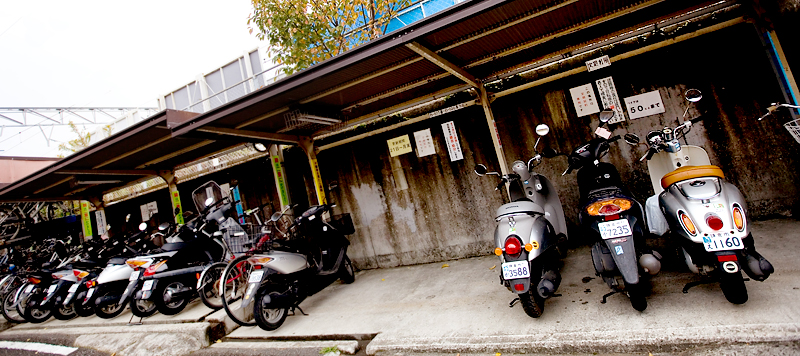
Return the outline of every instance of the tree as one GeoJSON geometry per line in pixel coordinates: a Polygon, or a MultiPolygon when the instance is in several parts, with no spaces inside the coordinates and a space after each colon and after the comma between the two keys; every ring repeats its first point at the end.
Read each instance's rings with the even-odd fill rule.
{"type": "MultiPolygon", "coordinates": [[[[78,138],[69,141],[65,143],[61,143],[58,147],[59,151],[63,151],[67,152],[72,153],[79,151],[89,146],[91,142],[92,133],[84,130],[80,130],[71,120],[68,125],[70,126],[72,132],[78,135],[78,138]]],[[[63,158],[62,154],[58,156],[63,158]]]]}
{"type": "Polygon", "coordinates": [[[390,20],[397,15],[398,11],[408,6],[412,0],[252,0],[253,12],[247,21],[251,34],[257,28],[257,38],[270,42],[269,53],[278,64],[285,64],[284,71],[288,74],[298,71],[337,55],[372,39],[378,38],[386,32],[390,20]]]}

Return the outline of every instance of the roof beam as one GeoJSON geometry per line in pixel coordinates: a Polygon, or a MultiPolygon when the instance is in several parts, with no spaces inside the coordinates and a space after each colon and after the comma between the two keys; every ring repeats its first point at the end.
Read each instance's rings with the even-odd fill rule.
{"type": "Polygon", "coordinates": [[[406,43],[406,47],[407,47],[421,56],[460,79],[473,87],[478,88],[481,86],[481,81],[460,67],[459,67],[427,48],[416,42],[406,43]]]}
{"type": "Polygon", "coordinates": [[[147,176],[157,176],[158,172],[155,170],[96,170],[98,169],[88,170],[69,169],[67,170],[60,170],[53,173],[56,174],[81,175],[124,175],[147,176]]]}
{"type": "Polygon", "coordinates": [[[300,136],[284,134],[263,132],[248,130],[241,130],[226,128],[205,126],[195,130],[200,132],[217,134],[251,139],[264,140],[280,143],[285,143],[297,145],[299,144],[301,140],[300,136]]]}
{"type": "Polygon", "coordinates": [[[185,153],[193,150],[210,144],[216,142],[213,140],[205,140],[199,143],[171,153],[142,164],[136,167],[136,169],[141,169],[147,166],[165,161],[172,158],[179,156],[185,153]]]}
{"type": "Polygon", "coordinates": [[[126,153],[113,158],[109,160],[103,162],[93,167],[95,169],[103,167],[109,164],[135,154],[144,150],[150,148],[166,141],[172,138],[170,134],[159,139],[152,141],[147,144],[145,144],[134,150],[126,152],[126,153]]]}

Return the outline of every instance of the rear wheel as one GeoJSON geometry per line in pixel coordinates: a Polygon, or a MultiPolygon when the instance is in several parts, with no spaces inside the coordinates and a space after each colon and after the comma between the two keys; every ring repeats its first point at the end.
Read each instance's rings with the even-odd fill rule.
{"type": "Polygon", "coordinates": [[[86,304],[93,305],[94,311],[99,317],[106,319],[110,319],[115,317],[122,313],[125,308],[124,304],[121,304],[119,299],[109,302],[105,302],[100,305],[96,305],[95,303],[97,300],[101,300],[105,297],[111,295],[111,290],[99,293],[96,298],[88,301],[86,304]]]}
{"type": "Polygon", "coordinates": [[[14,302],[17,289],[12,289],[7,292],[2,298],[3,304],[2,312],[3,316],[6,320],[10,322],[17,323],[25,322],[23,315],[18,311],[16,306],[14,302]]]}
{"type": "Polygon", "coordinates": [[[285,320],[288,314],[288,308],[282,308],[268,309],[264,306],[264,302],[263,300],[265,296],[272,296],[281,294],[278,287],[274,285],[267,285],[259,291],[256,297],[255,308],[254,312],[257,325],[264,330],[270,331],[275,330],[281,326],[285,320]]]}
{"type": "Polygon", "coordinates": [[[339,271],[339,276],[343,283],[348,284],[353,283],[355,279],[355,274],[354,269],[350,260],[349,257],[345,256],[341,264],[339,271]]]}
{"type": "Polygon", "coordinates": [[[544,298],[540,297],[535,287],[531,286],[528,292],[518,295],[521,304],[525,313],[529,316],[533,318],[538,318],[543,314],[544,308],[544,298]]]}
{"type": "Polygon", "coordinates": [[[625,284],[625,288],[630,299],[631,305],[635,310],[640,311],[644,311],[647,307],[647,302],[641,280],[640,279],[640,283],[634,284],[625,284]]]}
{"type": "Polygon", "coordinates": [[[254,316],[252,303],[248,308],[241,308],[242,301],[248,285],[249,276],[253,269],[253,265],[247,261],[249,256],[241,256],[231,261],[224,270],[220,282],[220,288],[221,302],[227,314],[233,321],[242,326],[255,326],[256,322],[254,316]]]}
{"type": "Polygon", "coordinates": [[[226,264],[222,263],[215,263],[204,273],[200,284],[201,286],[198,292],[203,303],[203,304],[212,309],[217,310],[223,307],[221,293],[221,278],[225,270],[226,264]]]}
{"type": "Polygon", "coordinates": [[[83,298],[77,298],[73,303],[73,307],[77,315],[81,317],[86,317],[90,316],[94,314],[94,308],[88,303],[83,304],[83,298]]]}
{"type": "Polygon", "coordinates": [[[165,315],[175,315],[182,311],[187,305],[189,301],[189,298],[174,298],[173,295],[185,289],[186,287],[182,281],[175,280],[173,281],[159,281],[152,297],[158,311],[165,315]],[[168,297],[170,301],[166,301],[168,297]]]}
{"type": "MultiPolygon", "coordinates": [[[[154,314],[157,310],[156,304],[152,300],[136,299],[131,297],[129,304],[132,313],[137,317],[143,318],[148,317],[154,314]]],[[[138,289],[133,291],[132,295],[136,295],[138,289]]]]}
{"type": "Polygon", "coordinates": [[[59,320],[69,320],[77,317],[76,312],[72,304],[66,306],[61,303],[59,303],[52,308],[52,313],[55,318],[59,320]]]}
{"type": "Polygon", "coordinates": [[[748,301],[748,296],[745,284],[740,269],[740,271],[733,273],[728,273],[721,271],[720,286],[726,299],[733,304],[743,304],[748,301]]]}

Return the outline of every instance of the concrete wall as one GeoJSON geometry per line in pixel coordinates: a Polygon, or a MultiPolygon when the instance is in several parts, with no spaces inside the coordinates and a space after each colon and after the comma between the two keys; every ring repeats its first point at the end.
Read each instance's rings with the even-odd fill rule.
{"type": "MultiPolygon", "coordinates": [[[[583,73],[498,99],[492,105],[508,163],[518,159],[527,160],[533,153],[534,127],[543,122],[553,128],[540,148],[550,146],[565,154],[590,138],[597,123],[597,115],[577,117],[568,89],[612,75],[621,98],[659,89],[667,112],[614,125],[614,134],[635,133],[643,137],[651,130],[676,125],[687,104],[681,95],[688,88],[697,88],[704,92],[704,99],[689,111],[692,118],[702,113],[707,118],[687,136],[688,143],[703,146],[710,154],[712,163],[719,165],[730,181],[741,189],[747,199],[752,217],[763,217],[776,213],[788,215],[797,203],[797,164],[800,160],[800,147],[781,125],[789,119],[787,115],[760,122],[756,121],[769,103],[782,100],[780,90],[752,25],[741,25],[628,59],[597,72],[583,73]]],[[[492,250],[493,212],[505,199],[503,193],[494,190],[497,181],[491,177],[477,177],[472,171],[476,163],[486,163],[491,170],[499,170],[483,112],[476,106],[322,152],[318,155],[324,181],[338,180],[339,189],[331,193],[331,199],[339,205],[339,211],[352,213],[357,232],[351,238],[350,257],[358,268],[390,267],[487,254],[492,250]],[[435,155],[418,158],[414,152],[391,158],[385,140],[407,134],[413,139],[413,131],[431,128],[437,151],[435,155]],[[464,156],[463,160],[450,163],[440,123],[455,121],[464,156]]],[[[620,141],[605,159],[615,164],[629,188],[642,200],[653,193],[645,163],[637,161],[645,152],[645,146],[631,147],[620,141]]],[[[560,194],[571,230],[571,240],[582,242],[575,229],[578,192],[574,176],[560,176],[567,166],[565,157],[561,156],[543,163],[538,171],[552,179],[560,194]]]]}

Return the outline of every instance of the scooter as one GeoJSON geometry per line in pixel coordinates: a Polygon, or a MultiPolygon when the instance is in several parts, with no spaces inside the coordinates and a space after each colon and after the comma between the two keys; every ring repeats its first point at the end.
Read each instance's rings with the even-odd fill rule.
{"type": "MultiPolygon", "coordinates": [[[[713,278],[689,283],[682,289],[685,294],[693,286],[718,281],[727,301],[736,304],[742,304],[749,300],[741,269],[753,280],[764,281],[775,270],[770,262],[755,250],[753,238],[750,232],[746,201],[739,190],[735,186],[724,180],[724,174],[719,167],[711,165],[708,155],[702,147],[687,145],[681,145],[679,141],[691,129],[692,124],[701,121],[699,117],[672,128],[666,127],[662,130],[650,132],[647,136],[648,151],[640,161],[646,159],[655,195],[649,199],[649,204],[653,205],[657,196],[658,206],[672,234],[678,237],[681,251],[687,266],[694,273],[713,278]]],[[[699,90],[691,89],[684,94],[688,101],[697,102],[703,97],[699,90]]],[[[654,228],[659,222],[654,213],[651,217],[654,228]]]]}
{"type": "MultiPolygon", "coordinates": [[[[518,296],[510,303],[511,308],[518,299],[528,317],[539,318],[544,310],[544,301],[554,295],[561,282],[560,270],[562,258],[566,256],[568,239],[565,219],[561,203],[556,190],[547,178],[532,171],[542,162],[542,158],[551,158],[556,156],[556,152],[551,149],[546,149],[541,153],[537,153],[526,163],[522,161],[515,161],[511,166],[512,173],[505,175],[495,172],[487,172],[487,167],[479,163],[474,172],[479,176],[492,175],[499,176],[501,181],[495,190],[500,190],[506,183],[511,202],[497,208],[495,219],[497,223],[494,233],[495,247],[494,252],[500,259],[501,264],[500,283],[518,296]]],[[[534,146],[534,152],[541,138],[549,132],[549,126],[543,124],[536,126],[536,131],[539,136],[534,146]]]]}
{"type": "Polygon", "coordinates": [[[642,207],[623,186],[619,173],[614,165],[599,160],[609,152],[610,144],[619,140],[620,136],[611,137],[611,132],[603,127],[614,115],[614,111],[604,110],[599,115],[601,123],[595,132],[597,137],[575,149],[568,157],[569,166],[562,176],[578,169],[577,177],[581,206],[578,216],[581,225],[588,234],[592,235],[595,242],[591,249],[591,253],[596,275],[600,276],[613,291],[603,296],[603,304],[612,295],[621,292],[627,293],[633,308],[641,312],[647,308],[646,291],[641,277],[657,274],[661,270],[660,254],[647,248],[645,241],[647,231],[645,217],[642,207]]]}
{"type": "Polygon", "coordinates": [[[252,308],[256,324],[264,330],[274,330],[280,327],[288,315],[289,311],[301,310],[299,305],[304,299],[320,291],[339,278],[345,283],[352,283],[355,278],[354,270],[346,252],[349,242],[345,235],[355,233],[349,214],[338,215],[330,222],[326,222],[323,215],[330,212],[335,205],[325,205],[311,206],[300,217],[297,217],[291,229],[293,237],[283,242],[272,241],[273,245],[269,251],[251,256],[246,259],[254,269],[250,274],[240,308],[252,308]],[[276,248],[275,243],[281,243],[276,248]]]}

